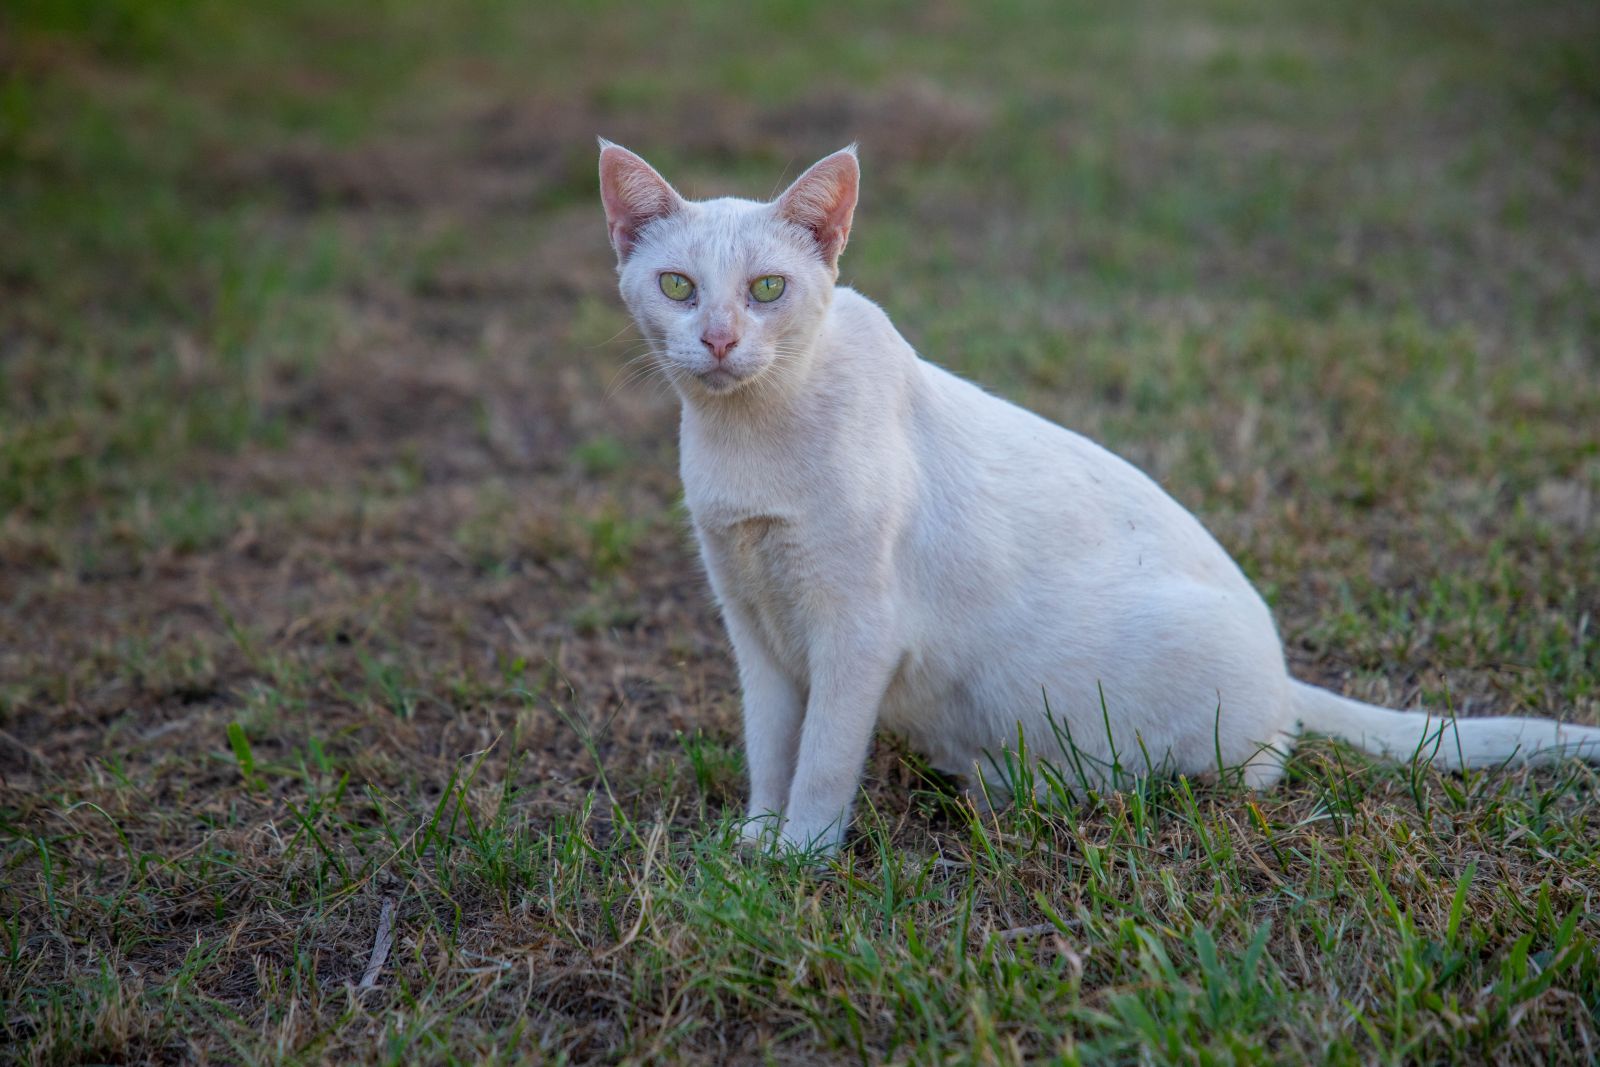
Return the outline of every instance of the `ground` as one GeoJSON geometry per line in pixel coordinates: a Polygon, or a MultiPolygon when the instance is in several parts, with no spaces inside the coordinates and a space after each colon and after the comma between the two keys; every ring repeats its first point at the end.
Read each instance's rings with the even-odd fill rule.
{"type": "Polygon", "coordinates": [[[111,1062],[1591,1062],[1600,1047],[1600,778],[1584,766],[1449,776],[1312,741],[1271,793],[1164,779],[980,815],[891,737],[876,744],[852,843],[827,869],[740,854],[729,832],[743,786],[731,657],[688,542],[676,481],[673,396],[628,362],[641,352],[615,294],[594,176],[597,133],[642,151],[691,195],[766,195],[823,152],[859,141],[865,186],[843,278],[881,303],[924,355],[1118,449],[1197,511],[1271,600],[1295,674],[1385,704],[1600,718],[1600,9],[1585,3],[1003,3],[521,5],[463,0],[220,5],[177,0],[15,0],[0,21],[0,1061],[111,1062]]]}

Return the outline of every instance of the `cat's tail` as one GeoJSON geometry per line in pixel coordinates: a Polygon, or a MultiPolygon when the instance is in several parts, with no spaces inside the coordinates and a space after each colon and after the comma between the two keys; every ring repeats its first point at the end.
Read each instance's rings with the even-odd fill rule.
{"type": "Polygon", "coordinates": [[[1301,728],[1343,740],[1368,753],[1400,761],[1420,760],[1446,770],[1503,765],[1548,764],[1572,757],[1600,764],[1600,728],[1559,723],[1549,719],[1504,717],[1456,718],[1435,713],[1398,711],[1356,701],[1295,680],[1292,684],[1295,709],[1301,728]]]}

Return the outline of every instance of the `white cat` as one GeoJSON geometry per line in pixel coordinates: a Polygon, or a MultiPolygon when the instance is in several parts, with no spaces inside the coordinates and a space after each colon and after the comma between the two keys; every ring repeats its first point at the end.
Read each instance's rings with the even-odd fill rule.
{"type": "Polygon", "coordinates": [[[1196,519],[1139,470],[1100,447],[920,359],[874,303],[835,282],[857,199],[859,168],[853,147],[821,159],[771,204],[732,198],[687,202],[642,158],[602,140],[599,179],[624,300],[682,401],[681,473],[694,530],[738,660],[751,791],[746,836],[776,829],[784,847],[832,849],[841,841],[875,726],[900,732],[939,769],[966,777],[987,771],[1022,739],[1030,755],[1102,784],[1114,762],[1134,774],[1163,769],[1193,775],[1234,767],[1256,789],[1274,784],[1298,732],[1311,729],[1393,758],[1422,754],[1446,768],[1579,756],[1600,761],[1600,730],[1535,719],[1479,718],[1454,721],[1363,704],[1291,679],[1270,611],[1232,560],[1196,519]]]}

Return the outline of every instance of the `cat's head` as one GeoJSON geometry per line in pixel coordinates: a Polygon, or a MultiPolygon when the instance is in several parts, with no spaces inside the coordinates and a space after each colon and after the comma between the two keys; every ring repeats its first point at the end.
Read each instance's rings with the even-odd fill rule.
{"type": "Polygon", "coordinates": [[[848,237],[859,184],[859,170],[853,145],[816,163],[775,200],[766,203],[732,198],[686,201],[641,157],[602,139],[599,165],[601,192],[613,248],[617,252],[621,294],[667,376],[687,395],[723,395],[740,389],[785,363],[807,359],[826,314],[837,277],[837,263],[848,237]]]}

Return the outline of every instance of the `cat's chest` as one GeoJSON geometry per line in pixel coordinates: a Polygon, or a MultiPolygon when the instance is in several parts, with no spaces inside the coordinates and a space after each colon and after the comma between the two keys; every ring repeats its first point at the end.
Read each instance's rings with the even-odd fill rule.
{"type": "Polygon", "coordinates": [[[747,599],[769,592],[781,592],[794,583],[805,566],[806,553],[799,539],[797,525],[792,518],[769,514],[716,516],[699,524],[702,540],[730,585],[729,591],[747,599]]]}
{"type": "Polygon", "coordinates": [[[751,449],[738,455],[723,455],[703,447],[698,441],[686,440],[682,473],[687,505],[709,566],[713,568],[721,596],[734,595],[744,600],[791,596],[792,586],[814,566],[814,558],[825,538],[826,510],[816,499],[815,487],[770,457],[756,457],[751,449]]]}
{"type": "Polygon", "coordinates": [[[807,542],[803,522],[788,514],[715,512],[696,516],[695,528],[719,597],[739,607],[756,628],[765,644],[794,675],[804,675],[807,636],[819,578],[815,548],[807,542]]]}
{"type": "Polygon", "coordinates": [[[687,411],[680,449],[685,499],[715,590],[725,609],[735,608],[794,678],[807,675],[806,653],[818,628],[841,616],[863,583],[863,573],[878,556],[876,531],[882,524],[879,505],[864,498],[860,470],[842,462],[826,442],[792,432],[750,432],[738,437],[706,432],[687,411]]]}

